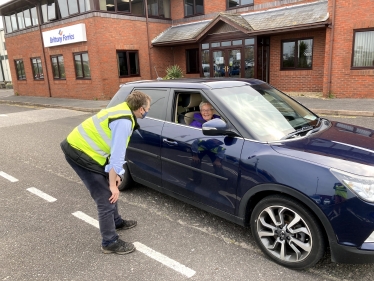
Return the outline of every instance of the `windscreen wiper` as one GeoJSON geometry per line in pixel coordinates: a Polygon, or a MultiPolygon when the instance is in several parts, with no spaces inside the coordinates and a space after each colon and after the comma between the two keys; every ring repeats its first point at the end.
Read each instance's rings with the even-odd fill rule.
{"type": "Polygon", "coordinates": [[[298,134],[312,130],[315,127],[311,126],[306,126],[304,127],[303,127],[288,134],[280,139],[281,140],[285,140],[295,136],[295,135],[299,135],[298,134]]]}

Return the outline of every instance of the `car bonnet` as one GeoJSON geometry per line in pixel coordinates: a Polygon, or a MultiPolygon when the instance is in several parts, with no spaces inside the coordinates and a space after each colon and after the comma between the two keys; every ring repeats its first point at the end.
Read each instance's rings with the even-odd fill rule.
{"type": "Polygon", "coordinates": [[[367,176],[374,176],[374,130],[338,122],[331,122],[331,127],[321,132],[315,133],[308,137],[271,144],[274,150],[281,154],[287,155],[299,158],[325,166],[340,169],[362,175],[367,176]]]}

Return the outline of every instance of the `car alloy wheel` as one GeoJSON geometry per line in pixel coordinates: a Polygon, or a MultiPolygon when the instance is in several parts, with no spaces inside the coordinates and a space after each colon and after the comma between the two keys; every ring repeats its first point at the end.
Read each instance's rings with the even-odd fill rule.
{"type": "Polygon", "coordinates": [[[251,218],[251,227],[253,235],[257,243],[265,254],[278,263],[284,266],[295,269],[302,269],[313,266],[322,257],[325,248],[324,239],[320,226],[313,214],[297,201],[288,197],[281,195],[274,195],[265,198],[257,204],[253,211],[251,218]]]}

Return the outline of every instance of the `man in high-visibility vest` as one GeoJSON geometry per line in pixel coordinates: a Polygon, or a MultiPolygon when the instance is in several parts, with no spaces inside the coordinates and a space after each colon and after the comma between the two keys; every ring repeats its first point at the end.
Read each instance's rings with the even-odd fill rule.
{"type": "Polygon", "coordinates": [[[151,100],[149,96],[139,91],[134,91],[127,97],[126,101],[116,106],[102,110],[95,115],[87,119],[75,128],[61,144],[66,160],[79,176],[89,191],[97,206],[99,225],[102,238],[102,249],[103,253],[127,254],[135,250],[134,244],[119,240],[116,230],[128,229],[136,226],[137,222],[133,220],[126,220],[122,219],[118,212],[117,201],[119,197],[119,191],[118,187],[121,181],[121,177],[124,173],[123,165],[125,162],[125,157],[126,149],[133,131],[139,128],[136,118],[145,118],[150,108],[151,100]]]}

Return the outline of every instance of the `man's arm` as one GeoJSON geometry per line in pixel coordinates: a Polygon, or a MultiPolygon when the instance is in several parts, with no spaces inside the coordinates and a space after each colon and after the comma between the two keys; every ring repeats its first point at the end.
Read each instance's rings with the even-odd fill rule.
{"type": "Polygon", "coordinates": [[[111,203],[115,203],[119,197],[119,193],[118,186],[121,181],[118,175],[122,175],[125,172],[123,168],[123,164],[125,163],[125,159],[127,138],[131,135],[132,131],[131,129],[132,125],[131,121],[127,119],[119,119],[110,123],[109,126],[112,132],[111,155],[109,160],[109,164],[105,166],[105,171],[109,173],[109,187],[112,193],[112,195],[109,199],[111,203]]]}

